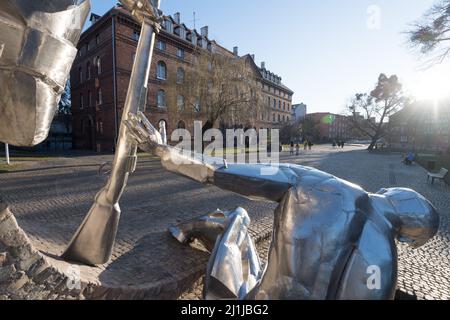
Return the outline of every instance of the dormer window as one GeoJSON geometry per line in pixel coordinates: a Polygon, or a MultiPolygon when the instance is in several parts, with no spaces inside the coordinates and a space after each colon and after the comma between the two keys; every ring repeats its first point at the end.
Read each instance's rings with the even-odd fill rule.
{"type": "Polygon", "coordinates": [[[173,25],[171,20],[165,20],[164,25],[163,23],[163,27],[167,32],[172,33],[173,31],[173,25]]]}
{"type": "Polygon", "coordinates": [[[174,34],[180,37],[181,32],[181,28],[179,27],[175,27],[174,30],[174,34]]]}

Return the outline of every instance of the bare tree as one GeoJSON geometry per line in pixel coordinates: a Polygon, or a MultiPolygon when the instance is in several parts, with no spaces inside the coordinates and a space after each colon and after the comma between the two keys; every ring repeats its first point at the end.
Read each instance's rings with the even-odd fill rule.
{"type": "Polygon", "coordinates": [[[219,122],[232,126],[238,125],[251,126],[257,121],[260,114],[261,87],[246,59],[205,51],[195,53],[193,63],[183,71],[177,70],[177,76],[169,83],[168,94],[170,101],[169,108],[169,113],[175,117],[205,119],[206,121],[203,126],[203,132],[209,129],[219,122]]]}
{"type": "Polygon", "coordinates": [[[402,85],[400,84],[396,75],[388,77],[384,74],[380,74],[377,85],[374,90],[369,93],[359,93],[352,99],[348,109],[352,116],[350,117],[353,127],[371,139],[371,143],[367,149],[373,150],[378,140],[384,137],[387,133],[386,121],[394,114],[398,112],[404,105],[407,100],[404,96],[402,90],[402,85]]]}
{"type": "Polygon", "coordinates": [[[449,56],[450,52],[450,0],[441,0],[430,9],[423,17],[422,21],[414,23],[412,30],[408,32],[410,42],[413,47],[419,49],[422,54],[435,54],[431,61],[433,63],[439,63],[443,62],[445,58],[449,56]]]}

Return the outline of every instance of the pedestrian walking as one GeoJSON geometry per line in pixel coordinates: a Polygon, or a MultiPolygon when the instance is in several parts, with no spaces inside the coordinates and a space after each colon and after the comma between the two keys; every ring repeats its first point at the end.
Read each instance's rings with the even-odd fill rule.
{"type": "Polygon", "coordinates": [[[299,156],[300,152],[300,147],[299,143],[297,143],[295,148],[296,150],[296,156],[299,156]]]}
{"type": "Polygon", "coordinates": [[[294,143],[295,142],[291,141],[290,146],[290,155],[294,155],[294,143]]]}

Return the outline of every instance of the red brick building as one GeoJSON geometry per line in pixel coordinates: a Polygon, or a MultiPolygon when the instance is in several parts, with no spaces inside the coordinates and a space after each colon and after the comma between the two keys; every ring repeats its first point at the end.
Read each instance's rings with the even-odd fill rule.
{"type": "MultiPolygon", "coordinates": [[[[102,17],[92,14],[91,19],[92,25],[81,36],[78,46],[79,52],[71,71],[72,115],[73,113],[73,148],[100,151],[110,151],[114,148],[127,91],[141,26],[134,21],[127,11],[119,7],[114,7],[102,17]]],[[[193,131],[193,119],[179,119],[169,115],[167,108],[168,103],[165,90],[169,78],[183,77],[185,71],[192,62],[195,54],[201,49],[238,57],[237,46],[231,52],[208,38],[208,27],[203,27],[199,33],[186,27],[181,21],[180,14],[176,12],[174,16],[165,16],[161,32],[158,34],[152,61],[146,110],[147,117],[156,127],[163,120],[169,133],[174,129],[182,127],[193,131]]],[[[266,111],[257,116],[259,120],[255,128],[270,128],[274,125],[279,125],[290,120],[292,99],[293,92],[281,83],[281,78],[265,69],[264,62],[260,69],[254,62],[254,57],[248,55],[241,57],[249,60],[255,71],[255,76],[259,79],[266,101],[266,111]]]]}
{"type": "Polygon", "coordinates": [[[450,99],[437,102],[427,101],[414,102],[390,117],[388,126],[389,132],[387,139],[390,146],[394,148],[401,148],[407,150],[442,152],[446,153],[450,152],[450,99]]]}
{"type": "Polygon", "coordinates": [[[329,113],[323,112],[325,113],[312,113],[307,115],[307,118],[312,120],[315,124],[315,137],[313,137],[314,140],[319,141],[347,140],[352,138],[352,126],[349,118],[345,116],[329,113]]]}

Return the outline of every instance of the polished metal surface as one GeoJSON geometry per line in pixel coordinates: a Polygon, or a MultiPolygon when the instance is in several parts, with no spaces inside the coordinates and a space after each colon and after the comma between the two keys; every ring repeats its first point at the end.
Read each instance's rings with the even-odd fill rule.
{"type": "Polygon", "coordinates": [[[247,212],[242,208],[238,208],[232,211],[228,211],[224,212],[219,210],[211,214],[171,227],[169,230],[174,237],[181,243],[188,244],[196,240],[200,241],[203,245],[212,255],[209,263],[207,269],[205,281],[205,287],[209,289],[204,292],[204,298],[209,300],[222,299],[241,299],[245,298],[251,289],[255,287],[261,274],[261,264],[252,239],[247,230],[250,224],[250,219],[247,212]],[[230,277],[230,272],[236,276],[230,277]]]}
{"type": "Polygon", "coordinates": [[[0,141],[18,146],[32,146],[40,143],[47,137],[56,109],[68,78],[70,69],[77,53],[76,45],[90,9],[90,0],[54,0],[40,1],[18,0],[1,0],[0,5],[0,141]]]}
{"type": "MultiPolygon", "coordinates": [[[[209,263],[204,290],[206,298],[223,299],[237,298],[256,299],[393,299],[397,281],[397,253],[395,240],[407,243],[416,248],[424,244],[436,234],[439,227],[439,216],[433,206],[424,197],[412,190],[399,188],[381,190],[376,194],[371,194],[356,185],[315,169],[297,165],[283,164],[272,167],[273,175],[264,175],[269,166],[261,164],[250,165],[238,164],[218,165],[221,160],[204,162],[200,156],[192,156],[160,143],[158,132],[140,115],[127,119],[127,124],[140,147],[161,157],[164,168],[205,183],[209,183],[254,199],[266,199],[279,203],[274,216],[274,230],[266,269],[262,273],[250,272],[256,277],[250,282],[245,281],[249,273],[248,260],[257,261],[242,256],[258,257],[256,251],[250,243],[243,245],[248,237],[248,221],[243,215],[235,214],[235,219],[218,238],[209,263]],[[243,282],[250,284],[243,288],[243,282]]],[[[189,231],[190,239],[196,234],[198,238],[207,237],[209,244],[220,229],[215,226],[213,217],[207,216],[200,219],[201,225],[189,221],[186,227],[189,231]]],[[[172,233],[183,242],[186,237],[172,229],[172,233]]],[[[255,271],[261,268],[255,261],[255,271]]],[[[184,230],[182,226],[176,230],[184,230]]]]}
{"type": "Polygon", "coordinates": [[[63,255],[63,259],[94,265],[105,263],[109,261],[114,244],[121,212],[119,202],[130,173],[134,172],[137,160],[136,151],[137,147],[134,139],[129,136],[128,129],[124,124],[129,115],[137,114],[139,110],[145,108],[146,102],[148,81],[155,38],[155,34],[159,31],[158,16],[159,1],[122,1],[127,8],[132,9],[132,14],[142,20],[142,28],[123,112],[116,151],[110,177],[106,185],[97,195],[94,203],[63,255]]]}

